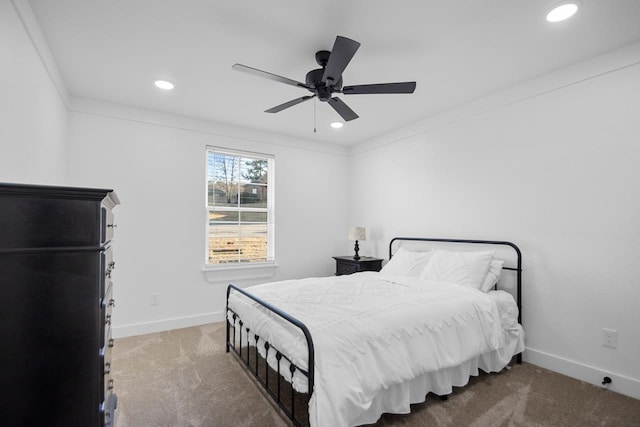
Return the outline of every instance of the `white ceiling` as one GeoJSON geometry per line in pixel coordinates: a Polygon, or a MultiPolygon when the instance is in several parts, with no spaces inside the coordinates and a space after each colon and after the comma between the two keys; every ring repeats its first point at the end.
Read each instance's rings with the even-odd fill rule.
{"type": "Polygon", "coordinates": [[[301,1],[287,0],[107,0],[29,0],[71,95],[150,109],[310,139],[345,144],[354,144],[499,90],[640,39],[640,0],[581,0],[582,8],[571,20],[556,24],[547,23],[543,17],[556,0],[402,0],[396,1],[350,0],[301,1]],[[329,105],[316,101],[317,130],[314,134],[314,101],[309,101],[273,115],[262,111],[309,93],[305,90],[231,70],[236,62],[303,82],[307,72],[318,67],[314,58],[316,50],[331,50],[336,34],[351,38],[363,44],[343,74],[345,85],[417,80],[417,89],[413,95],[339,95],[361,117],[334,131],[328,124],[340,118],[329,105]],[[177,84],[173,92],[161,92],[152,85],[156,78],[165,78],[177,84]]]}

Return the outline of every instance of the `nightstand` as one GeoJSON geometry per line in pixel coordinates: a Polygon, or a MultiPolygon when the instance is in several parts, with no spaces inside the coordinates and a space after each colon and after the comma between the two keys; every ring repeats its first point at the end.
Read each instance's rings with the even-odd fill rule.
{"type": "Polygon", "coordinates": [[[367,271],[380,271],[382,264],[382,259],[371,257],[360,257],[357,261],[351,256],[336,256],[332,258],[336,259],[336,275],[346,275],[358,272],[367,271]]]}

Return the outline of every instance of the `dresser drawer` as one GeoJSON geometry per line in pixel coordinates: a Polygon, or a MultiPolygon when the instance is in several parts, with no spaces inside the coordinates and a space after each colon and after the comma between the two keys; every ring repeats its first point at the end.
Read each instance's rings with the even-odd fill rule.
{"type": "Polygon", "coordinates": [[[103,395],[106,401],[108,398],[112,393],[113,395],[113,388],[114,390],[113,381],[114,381],[110,374],[105,374],[104,377],[104,382],[103,395]]]}
{"type": "Polygon", "coordinates": [[[101,211],[101,243],[104,244],[112,240],[114,236],[114,229],[117,227],[115,223],[114,215],[111,209],[102,206],[101,211]]]}
{"type": "Polygon", "coordinates": [[[382,260],[380,259],[369,260],[371,261],[360,262],[359,265],[359,271],[370,271],[377,272],[381,270],[382,264],[382,260]]]}
{"type": "Polygon", "coordinates": [[[107,291],[104,297],[103,296],[104,315],[103,319],[105,324],[105,329],[111,327],[112,310],[115,305],[115,301],[113,297],[113,284],[110,280],[108,284],[107,291]]]}
{"type": "Polygon", "coordinates": [[[346,275],[354,273],[358,271],[358,267],[357,264],[352,264],[348,263],[338,262],[336,266],[336,275],[346,275]]]}
{"type": "Polygon", "coordinates": [[[112,337],[111,328],[107,327],[106,338],[104,345],[100,351],[101,361],[101,365],[103,369],[101,380],[101,396],[103,401],[109,393],[113,388],[113,380],[111,377],[111,355],[114,342],[112,337]]]}
{"type": "Polygon", "coordinates": [[[101,405],[101,412],[103,417],[104,427],[110,427],[114,426],[115,419],[114,421],[115,412],[117,405],[117,396],[111,391],[106,395],[105,399],[101,405]]]}
{"type": "Polygon", "coordinates": [[[380,271],[381,267],[382,259],[365,256],[355,260],[352,256],[335,256],[333,257],[336,261],[336,275],[344,275],[366,271],[380,271]]]}
{"type": "Polygon", "coordinates": [[[115,267],[115,263],[113,259],[113,251],[112,247],[107,247],[101,254],[101,270],[103,274],[100,285],[100,295],[104,295],[107,290],[107,285],[111,282],[111,278],[115,267]]]}
{"type": "Polygon", "coordinates": [[[3,198],[0,213],[0,249],[19,248],[44,248],[72,246],[76,247],[97,245],[98,241],[97,233],[99,217],[96,201],[73,200],[41,199],[25,195],[8,195],[3,198]]]}
{"type": "Polygon", "coordinates": [[[111,327],[111,319],[113,307],[115,306],[115,302],[113,298],[113,284],[110,280],[107,285],[107,290],[105,294],[101,300],[101,309],[100,317],[102,321],[103,325],[100,329],[100,342],[102,346],[105,342],[105,336],[107,329],[111,327]]]}

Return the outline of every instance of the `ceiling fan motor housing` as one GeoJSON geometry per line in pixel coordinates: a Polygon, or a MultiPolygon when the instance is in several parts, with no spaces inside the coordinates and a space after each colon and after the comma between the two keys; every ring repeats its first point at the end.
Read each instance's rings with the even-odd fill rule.
{"type": "Polygon", "coordinates": [[[333,92],[341,90],[342,86],[342,77],[336,83],[332,85],[328,85],[321,81],[324,74],[324,69],[316,69],[307,73],[305,82],[307,86],[313,89],[317,96],[320,101],[328,101],[331,97],[333,92]]]}

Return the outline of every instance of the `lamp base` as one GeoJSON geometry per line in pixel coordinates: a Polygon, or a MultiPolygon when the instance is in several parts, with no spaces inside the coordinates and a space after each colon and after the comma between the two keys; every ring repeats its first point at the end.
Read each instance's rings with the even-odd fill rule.
{"type": "Polygon", "coordinates": [[[355,260],[359,260],[360,258],[359,253],[358,255],[359,249],[358,241],[356,239],[354,247],[355,254],[353,258],[355,260]]]}

